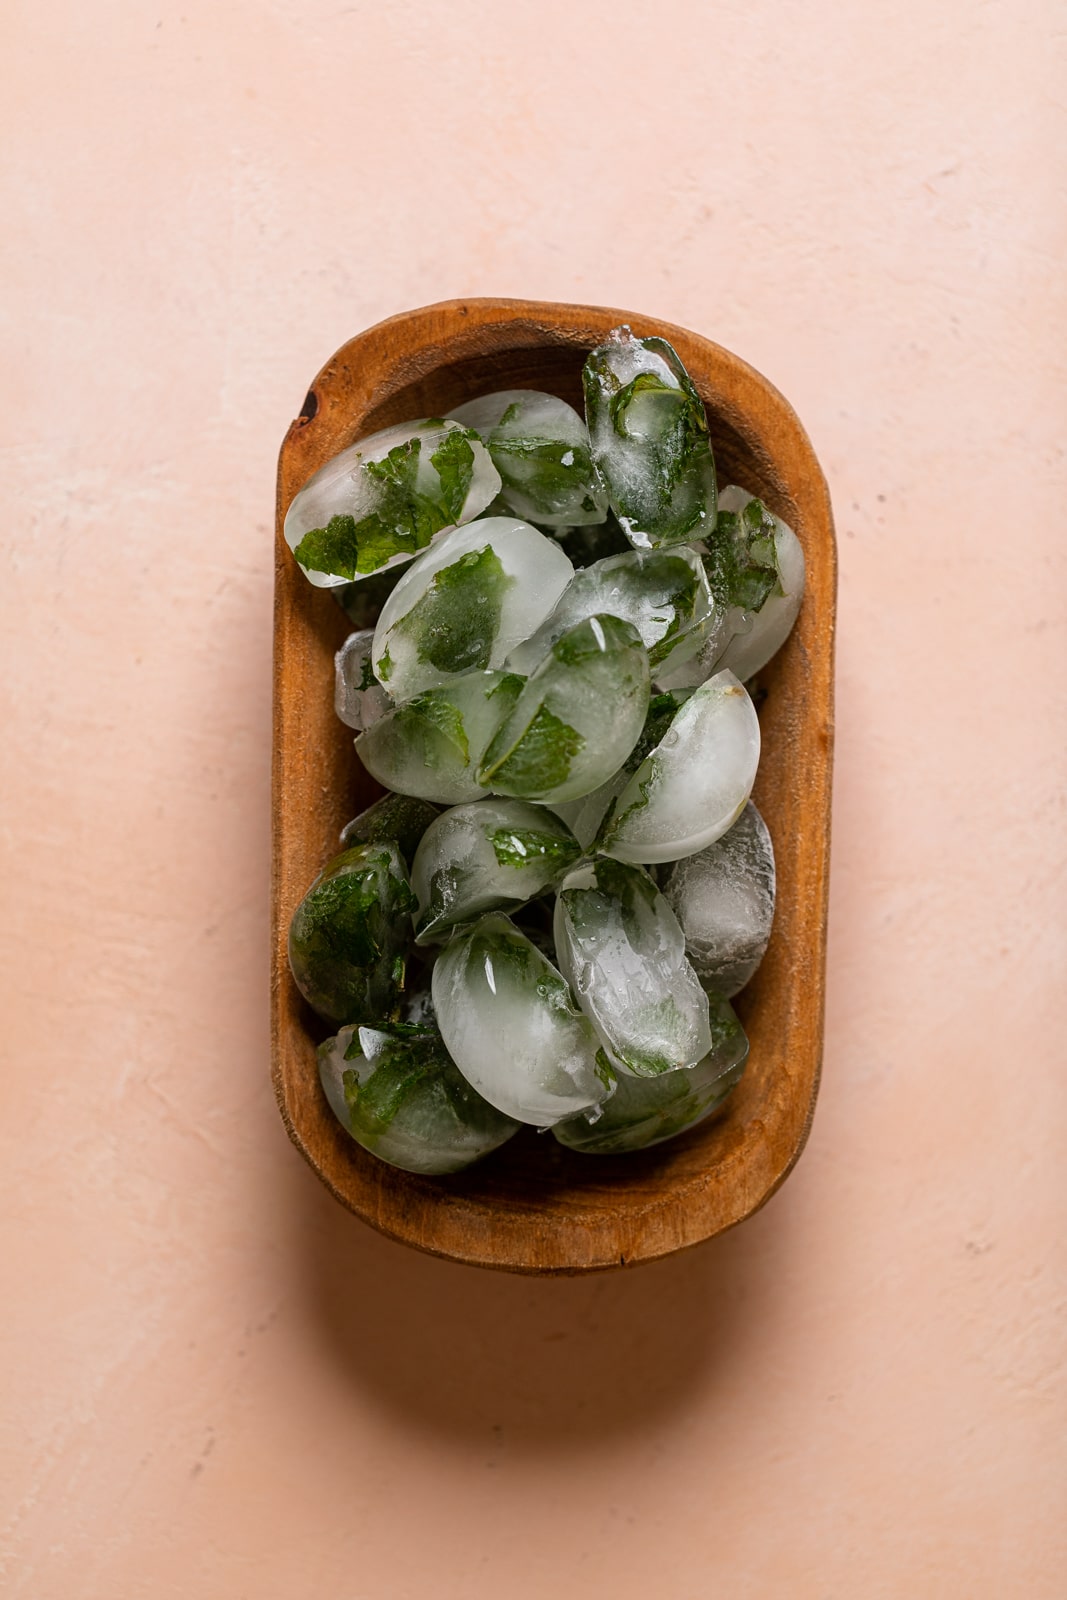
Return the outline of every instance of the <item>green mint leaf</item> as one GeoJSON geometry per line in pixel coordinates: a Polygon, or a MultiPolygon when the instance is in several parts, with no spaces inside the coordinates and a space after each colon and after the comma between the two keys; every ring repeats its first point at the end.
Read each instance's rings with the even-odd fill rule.
{"type": "Polygon", "coordinates": [[[333,516],[326,527],[309,530],[296,547],[294,553],[298,562],[306,569],[354,579],[359,569],[359,543],[355,519],[348,515],[333,516]]]}
{"type": "Polygon", "coordinates": [[[555,788],[564,783],[570,771],[574,758],[584,746],[585,740],[577,731],[557,717],[543,703],[516,742],[497,759],[493,759],[494,740],[486,759],[487,763],[478,777],[478,782],[488,787],[495,780],[520,793],[537,793],[555,788]]]}
{"type": "Polygon", "coordinates": [[[722,512],[718,517],[714,532],[706,541],[707,549],[704,563],[712,593],[724,606],[735,606],[750,611],[759,611],[772,593],[780,591],[775,542],[775,522],[759,500],[751,500],[740,513],[722,512]]]}
{"type": "Polygon", "coordinates": [[[412,700],[402,711],[417,714],[447,738],[460,752],[462,760],[466,765],[470,757],[469,744],[461,711],[438,690],[430,690],[412,700]]]}
{"type": "Polygon", "coordinates": [[[487,668],[500,625],[502,601],[513,580],[505,574],[501,561],[490,544],[479,551],[471,551],[437,572],[423,595],[397,625],[397,629],[412,639],[420,659],[444,673],[458,673],[487,668]]]}
{"type": "Polygon", "coordinates": [[[438,474],[441,484],[441,501],[450,521],[458,521],[471,484],[474,467],[474,453],[467,433],[457,428],[447,432],[441,445],[431,454],[430,462],[438,474]]]}
{"type": "Polygon", "coordinates": [[[489,836],[497,861],[502,866],[520,868],[543,863],[555,869],[563,870],[579,858],[580,848],[575,840],[521,828],[495,829],[489,836]]]}

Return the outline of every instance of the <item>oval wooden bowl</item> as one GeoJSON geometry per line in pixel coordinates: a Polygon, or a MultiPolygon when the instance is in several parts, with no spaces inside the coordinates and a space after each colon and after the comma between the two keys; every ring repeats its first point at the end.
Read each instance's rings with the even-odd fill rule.
{"type": "Polygon", "coordinates": [[[822,472],[797,417],[782,396],[746,363],[703,337],[643,315],[605,308],[507,300],[451,301],[396,316],[349,341],[318,375],[281,448],[277,498],[273,759],[272,1032],[274,1085],[288,1134],[334,1195],[353,1212],[392,1238],[461,1262],[532,1273],[573,1273],[651,1260],[707,1239],[752,1215],[782,1183],[803,1149],[812,1117],[821,1063],[830,815],[836,555],[830,505],[822,472]],[[289,974],[285,937],[293,910],[337,844],[340,827],[380,793],[355,756],[352,736],[333,713],[333,655],[349,628],[329,594],[306,583],[282,537],[283,518],[295,492],[324,461],[364,434],[407,419],[441,414],[473,396],[501,388],[528,387],[552,392],[582,408],[580,372],[586,352],[623,321],[641,335],[661,334],[675,346],[706,403],[721,484],[736,482],[758,493],[794,527],[805,549],[808,586],[796,629],[755,687],[764,747],[754,797],[774,836],[778,876],[777,910],[771,944],[758,974],[736,1002],[752,1046],[747,1070],[724,1115],[656,1149],[623,1157],[581,1156],[528,1129],[467,1173],[440,1180],[405,1174],[364,1153],[338,1126],[319,1089],[314,1046],[327,1031],[302,1002],[289,974]]]}

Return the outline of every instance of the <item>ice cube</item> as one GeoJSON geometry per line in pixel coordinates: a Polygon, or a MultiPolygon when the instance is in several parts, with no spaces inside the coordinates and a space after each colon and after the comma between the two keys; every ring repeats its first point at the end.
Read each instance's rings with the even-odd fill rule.
{"type": "Polygon", "coordinates": [[[632,544],[641,549],[692,540],[714,527],[716,514],[716,478],[704,406],[675,350],[661,337],[635,338],[628,326],[615,329],[604,344],[590,352],[583,373],[587,419],[594,462],[607,485],[611,505],[632,544]]]}
{"type": "Polygon", "coordinates": [[[526,682],[521,675],[499,671],[473,672],[456,678],[444,686],[427,691],[386,714],[356,739],[356,749],[369,773],[385,786],[399,793],[451,806],[480,798],[488,791],[476,779],[478,765],[492,736],[516,704],[526,682]]]}
{"type": "Polygon", "coordinates": [[[607,493],[592,463],[588,433],[584,420],[569,404],[553,395],[531,390],[508,390],[480,397],[449,412],[449,417],[480,434],[503,481],[497,501],[515,515],[547,527],[573,527],[604,522],[607,509],[607,493]]]}
{"type": "Polygon", "coordinates": [[[410,917],[416,903],[400,853],[392,842],[356,845],[334,858],[314,882],[292,916],[288,940],[289,963],[298,989],[315,1011],[338,1023],[369,1016],[385,1020],[396,1016],[401,1000],[407,954],[411,941],[410,917]]]}
{"type": "Polygon", "coordinates": [[[314,474],[295,496],[285,517],[284,536],[309,580],[317,587],[337,587],[384,568],[407,562],[441,530],[475,519],[497,494],[501,479],[478,435],[454,422],[432,419],[382,430],[341,451],[314,474]]]}
{"type": "Polygon", "coordinates": [[[597,562],[577,572],[540,628],[510,653],[507,664],[513,670],[530,674],[561,635],[587,617],[607,614],[633,624],[647,649],[653,672],[662,664],[664,670],[697,651],[713,619],[714,605],[701,560],[696,552],[682,547],[663,551],[629,551],[597,562]]]}
{"type": "Polygon", "coordinates": [[[749,1050],[747,1037],[727,1000],[712,995],[710,1017],[712,1048],[696,1066],[646,1079],[618,1073],[615,1094],[593,1112],[581,1113],[556,1124],[552,1131],[557,1140],[566,1147],[589,1154],[620,1154],[656,1145],[683,1132],[720,1110],[742,1075],[749,1050]]]}
{"type": "Polygon", "coordinates": [[[540,625],[573,577],[573,568],[556,541],[513,517],[483,518],[446,534],[409,567],[385,603],[375,631],[372,659],[375,674],[398,703],[470,671],[500,667],[517,644],[540,625]]]}
{"type": "Polygon", "coordinates": [[[548,959],[503,914],[489,913],[464,935],[453,938],[438,958],[433,973],[433,1000],[440,1030],[449,1053],[464,1076],[485,1099],[509,1116],[540,1127],[602,1102],[610,1091],[611,1073],[591,1024],[575,1005],[565,981],[548,959]]]}
{"type": "Polygon", "coordinates": [[[661,693],[651,699],[641,734],[636,744],[619,769],[603,784],[589,794],[575,800],[549,803],[549,807],[571,830],[583,850],[587,850],[594,841],[609,807],[626,786],[633,774],[666,733],[675,715],[693,691],[686,689],[661,693]]]}
{"type": "Polygon", "coordinates": [[[689,960],[704,982],[727,998],[735,994],[750,980],[765,953],[770,936],[775,902],[775,861],[770,833],[756,808],[750,801],[735,824],[712,845],[675,863],[664,878],[663,891],[683,930],[689,960]]]}
{"type": "Polygon", "coordinates": [[[604,858],[574,868],[558,889],[554,922],[555,947],[560,969],[617,1066],[638,1076],[652,1076],[696,1065],[711,1048],[708,999],[686,956],[684,935],[674,913],[650,876],[639,867],[604,858]]]}
{"type": "Polygon", "coordinates": [[[419,945],[445,938],[452,927],[494,909],[512,911],[554,884],[579,857],[579,847],[567,828],[548,809],[512,799],[491,798],[456,807],[440,815],[424,835],[412,865],[412,885],[419,907],[415,923],[419,945]]]}
{"type": "Polygon", "coordinates": [[[574,799],[599,787],[623,763],[640,734],[649,702],[649,671],[647,654],[634,627],[611,616],[591,616],[562,635],[532,674],[509,717],[498,730],[487,749],[477,777],[491,791],[534,800],[559,801],[574,799]]]}
{"type": "Polygon", "coordinates": [[[451,1061],[435,1026],[346,1026],[318,1048],[319,1077],[330,1107],[346,1131],[366,1150],[390,1164],[410,1172],[438,1175],[460,1171],[507,1141],[518,1130],[519,1123],[503,1115],[477,1094],[451,1061]]]}
{"type": "Polygon", "coordinates": [[[374,677],[371,662],[372,628],[351,633],[335,656],[335,710],[339,719],[349,727],[362,732],[393,707],[391,698],[374,677]]]}
{"type": "Polygon", "coordinates": [[[718,662],[719,669],[729,669],[743,682],[761,670],[786,641],[798,615],[804,592],[805,564],[802,546],[793,530],[748,491],[732,485],[722,492],[719,503],[720,520],[734,519],[735,546],[745,540],[763,550],[775,576],[765,596],[758,593],[741,599],[749,601],[736,606],[731,615],[731,636],[718,662]]]}
{"type": "Polygon", "coordinates": [[[395,842],[406,862],[410,863],[420,840],[428,827],[440,813],[437,807],[423,800],[397,794],[388,794],[351,820],[341,832],[340,841],[343,849],[359,843],[395,842]]]}
{"type": "Polygon", "coordinates": [[[667,732],[638,768],[606,817],[596,847],[624,861],[647,863],[669,861],[695,853],[718,839],[736,821],[748,799],[756,773],[760,748],[759,724],[751,699],[733,674],[724,670],[696,689],[674,717],[667,732]]]}

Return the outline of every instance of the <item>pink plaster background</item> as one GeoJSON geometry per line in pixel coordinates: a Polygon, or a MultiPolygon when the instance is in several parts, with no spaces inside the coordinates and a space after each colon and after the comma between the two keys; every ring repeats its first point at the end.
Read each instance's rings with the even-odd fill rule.
{"type": "Polygon", "coordinates": [[[1048,0],[900,0],[851,11],[825,0],[350,3],[15,0],[4,25],[3,813],[4,1248],[1,1371],[6,1397],[0,1516],[8,1595],[43,1600],[342,1597],[346,1600],[602,1600],[1053,1599],[1067,1592],[1064,1510],[1064,451],[1065,57],[1062,13],[1048,0]],[[841,547],[838,740],[826,1068],[811,1144],[792,1179],[758,1218],[714,1244],[657,1266],[586,1281],[524,1281],[448,1266],[386,1243],[338,1209],[288,1146],[269,1089],[266,1003],[271,522],[275,452],[310,378],[341,340],[391,312],[452,295],[510,294],[630,305],[703,331],[746,356],[786,392],[807,424],[832,485],[841,547]]]}

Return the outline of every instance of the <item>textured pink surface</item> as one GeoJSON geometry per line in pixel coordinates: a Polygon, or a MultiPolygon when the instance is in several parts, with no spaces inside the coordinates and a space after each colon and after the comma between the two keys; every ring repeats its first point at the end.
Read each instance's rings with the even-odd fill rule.
{"type": "Polygon", "coordinates": [[[1064,56],[1052,4],[909,0],[865,12],[778,3],[325,5],[324,0],[82,6],[48,0],[8,16],[5,119],[4,830],[5,1225],[2,1366],[7,1397],[0,1518],[8,1594],[42,1600],[335,1595],[361,1600],[530,1600],[548,1593],[632,1600],[1060,1597],[1065,1592],[1063,1302],[1064,259],[1064,56]],[[841,544],[838,749],[825,1079],[810,1146],[783,1192],[750,1224],[683,1259],[592,1281],[520,1281],[449,1266],[387,1244],[339,1210],[289,1147],[270,1096],[266,1022],[270,533],[276,447],[317,366],[345,337],[396,309],[466,293],[628,303],[702,331],[746,356],[786,392],[809,427],[835,495],[841,544]]]}

